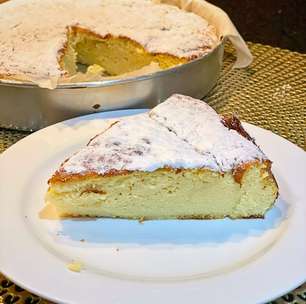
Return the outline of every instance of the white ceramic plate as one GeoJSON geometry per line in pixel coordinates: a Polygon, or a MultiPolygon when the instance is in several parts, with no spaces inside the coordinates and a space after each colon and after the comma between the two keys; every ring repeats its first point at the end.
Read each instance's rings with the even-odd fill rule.
{"type": "Polygon", "coordinates": [[[248,220],[172,221],[151,221],[141,224],[136,221],[103,219],[89,220],[42,220],[37,215],[44,205],[44,195],[47,189],[47,180],[62,161],[88,142],[91,137],[98,133],[105,121],[101,119],[136,114],[143,110],[112,112],[81,117],[54,125],[30,135],[10,148],[0,156],[0,271],[18,284],[39,295],[57,302],[72,303],[187,303],[261,303],[279,296],[306,281],[306,153],[293,144],[270,132],[248,124],[243,124],[273,162],[273,171],[280,186],[280,196],[275,207],[269,211],[265,219],[248,220]],[[67,264],[74,260],[83,262],[85,268],[78,274],[67,269],[67,264]]]}

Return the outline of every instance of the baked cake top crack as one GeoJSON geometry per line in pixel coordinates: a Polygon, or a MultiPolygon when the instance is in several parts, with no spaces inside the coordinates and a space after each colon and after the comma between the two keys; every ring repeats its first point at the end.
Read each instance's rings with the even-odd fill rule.
{"type": "Polygon", "coordinates": [[[64,162],[55,177],[79,174],[83,175],[92,173],[100,175],[109,174],[120,174],[125,171],[153,171],[160,168],[186,169],[191,168],[206,168],[214,171],[223,172],[232,170],[242,164],[255,160],[265,160],[266,156],[252,141],[244,137],[236,131],[225,126],[222,122],[222,118],[213,109],[203,102],[186,96],[176,94],[147,113],[125,118],[118,120],[110,120],[103,132],[92,139],[87,146],[64,162]]]}

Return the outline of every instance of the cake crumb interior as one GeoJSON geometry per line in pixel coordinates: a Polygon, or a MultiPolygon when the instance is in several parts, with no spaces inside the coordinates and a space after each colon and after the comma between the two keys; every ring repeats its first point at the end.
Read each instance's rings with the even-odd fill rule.
{"type": "Polygon", "coordinates": [[[117,37],[110,35],[102,37],[82,28],[73,27],[68,30],[67,39],[67,43],[63,55],[60,60],[61,68],[67,72],[69,77],[78,73],[83,73],[92,75],[115,76],[135,71],[156,62],[162,70],[173,66],[187,62],[187,58],[181,58],[166,54],[156,54],[147,52],[142,46],[135,41],[125,37],[117,37]]]}
{"type": "Polygon", "coordinates": [[[127,175],[122,175],[107,177],[100,176],[74,180],[64,183],[54,183],[47,193],[46,200],[55,204],[58,214],[62,216],[91,216],[114,217],[136,219],[173,219],[178,218],[199,219],[222,218],[228,217],[235,218],[263,217],[265,213],[273,204],[277,191],[275,184],[271,183],[271,175],[265,175],[267,168],[265,163],[256,163],[249,167],[243,176],[242,186],[234,180],[233,175],[229,172],[223,174],[204,169],[190,169],[177,172],[176,170],[158,169],[152,173],[144,172],[133,172],[127,175]]]}

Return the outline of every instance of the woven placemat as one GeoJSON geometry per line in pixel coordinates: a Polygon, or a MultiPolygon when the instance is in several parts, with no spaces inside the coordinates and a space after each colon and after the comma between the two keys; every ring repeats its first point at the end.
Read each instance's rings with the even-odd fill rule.
{"type": "MultiPolygon", "coordinates": [[[[305,136],[306,132],[306,88],[305,84],[306,66],[306,55],[258,44],[248,43],[250,49],[254,57],[254,61],[250,67],[238,70],[231,68],[235,59],[234,51],[230,45],[226,45],[226,49],[224,61],[224,67],[219,82],[205,99],[211,105],[220,113],[236,113],[240,119],[272,131],[298,145],[306,150],[305,136]]],[[[50,303],[20,288],[0,274],[0,302],[22,304],[37,304],[50,303]]],[[[295,290],[271,303],[272,304],[306,304],[306,283],[295,290]]],[[[29,134],[28,132],[13,131],[0,128],[0,153],[8,147],[29,134]]]]}
{"type": "Polygon", "coordinates": [[[254,60],[251,66],[245,69],[235,70],[230,68],[234,59],[233,50],[230,46],[226,48],[224,69],[218,84],[205,100],[219,112],[224,113],[237,113],[241,120],[249,122],[261,127],[272,131],[305,149],[306,121],[306,85],[305,81],[306,69],[306,54],[302,54],[259,44],[247,43],[254,57],[254,60]]]}

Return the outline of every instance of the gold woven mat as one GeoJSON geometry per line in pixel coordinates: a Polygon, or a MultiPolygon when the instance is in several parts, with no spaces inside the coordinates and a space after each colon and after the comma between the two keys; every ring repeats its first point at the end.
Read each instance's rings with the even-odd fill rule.
{"type": "Polygon", "coordinates": [[[224,113],[237,113],[241,120],[249,122],[269,130],[293,142],[302,148],[306,149],[305,139],[306,131],[306,84],[305,80],[306,72],[306,54],[302,54],[268,46],[258,44],[248,43],[250,49],[254,57],[252,65],[246,69],[236,70],[231,69],[231,63],[234,60],[232,47],[226,48],[224,69],[218,84],[205,100],[219,112],[224,113]]]}
{"type": "MultiPolygon", "coordinates": [[[[219,112],[226,113],[235,112],[242,120],[270,130],[286,138],[306,150],[305,136],[306,132],[306,88],[305,84],[306,66],[306,54],[301,54],[258,44],[249,43],[250,50],[254,56],[254,62],[248,69],[232,70],[231,66],[234,61],[233,49],[227,44],[223,71],[217,85],[205,99],[211,105],[219,112]]],[[[49,302],[31,294],[17,286],[0,274],[0,302],[22,304],[44,304],[49,302]]],[[[270,303],[272,304],[306,304],[306,283],[292,292],[270,303]]],[[[30,133],[24,132],[0,129],[0,152],[30,133]]]]}

